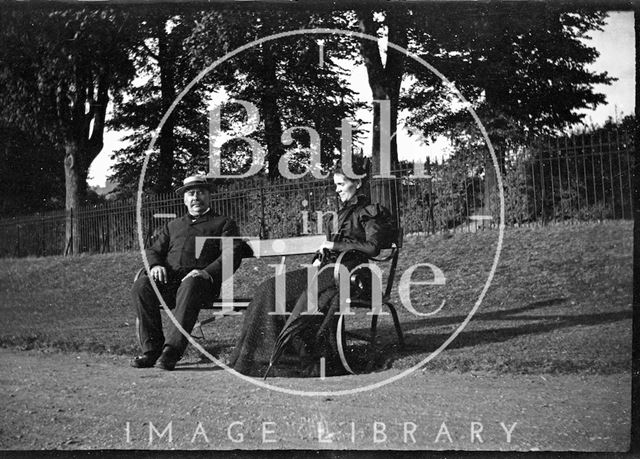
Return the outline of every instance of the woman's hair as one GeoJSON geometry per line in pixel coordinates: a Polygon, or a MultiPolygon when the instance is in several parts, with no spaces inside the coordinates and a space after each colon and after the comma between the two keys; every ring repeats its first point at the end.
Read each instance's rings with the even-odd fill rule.
{"type": "Polygon", "coordinates": [[[352,171],[345,171],[345,164],[341,161],[336,164],[333,169],[333,175],[338,174],[343,176],[347,179],[351,181],[361,180],[363,183],[367,180],[369,173],[369,159],[362,156],[353,155],[351,167],[352,171]],[[357,177],[353,177],[352,173],[358,175],[366,175],[361,178],[357,177]]]}
{"type": "Polygon", "coordinates": [[[352,158],[352,170],[347,173],[344,169],[344,163],[338,161],[333,170],[333,175],[337,174],[343,176],[347,180],[353,182],[360,182],[357,193],[362,194],[368,197],[370,193],[368,184],[369,170],[370,165],[369,158],[365,158],[361,156],[354,156],[352,158]],[[362,178],[353,177],[352,173],[358,175],[366,174],[362,178]]]}

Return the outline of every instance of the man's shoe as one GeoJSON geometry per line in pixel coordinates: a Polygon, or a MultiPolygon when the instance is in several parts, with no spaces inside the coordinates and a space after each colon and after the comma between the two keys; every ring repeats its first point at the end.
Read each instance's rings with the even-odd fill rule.
{"type": "Polygon", "coordinates": [[[174,370],[176,364],[180,358],[180,356],[176,350],[169,346],[166,346],[155,364],[155,367],[163,370],[170,371],[174,370]]]}
{"type": "Polygon", "coordinates": [[[154,366],[160,355],[160,353],[154,352],[149,352],[142,355],[135,357],[131,362],[131,366],[135,368],[150,368],[154,366]]]}

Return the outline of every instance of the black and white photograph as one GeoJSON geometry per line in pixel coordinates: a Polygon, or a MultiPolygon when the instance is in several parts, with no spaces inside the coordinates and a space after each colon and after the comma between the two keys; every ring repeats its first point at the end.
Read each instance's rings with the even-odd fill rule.
{"type": "Polygon", "coordinates": [[[630,2],[429,1],[275,2],[3,2],[0,9],[0,449],[8,454],[32,451],[306,451],[322,456],[368,451],[638,453],[638,342],[640,254],[633,241],[639,209],[636,42],[640,34],[640,5],[630,2]]]}

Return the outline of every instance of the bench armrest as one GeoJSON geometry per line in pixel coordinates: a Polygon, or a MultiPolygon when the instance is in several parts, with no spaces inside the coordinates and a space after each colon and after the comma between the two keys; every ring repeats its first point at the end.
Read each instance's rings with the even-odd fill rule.
{"type": "MultiPolygon", "coordinates": [[[[344,258],[347,254],[354,253],[358,253],[362,255],[367,256],[362,252],[358,251],[354,249],[351,249],[346,251],[340,252],[335,262],[333,273],[335,286],[339,286],[339,279],[340,267],[344,258]]],[[[384,260],[378,260],[374,258],[366,256],[368,260],[377,261],[386,261],[384,260]]]]}
{"type": "MultiPolygon", "coordinates": [[[[395,243],[391,246],[391,252],[388,256],[379,258],[373,257],[367,257],[368,261],[381,262],[386,262],[391,260],[391,265],[388,276],[386,289],[384,294],[386,298],[390,295],[398,259],[399,249],[395,243]]],[[[334,283],[338,289],[340,285],[339,275],[340,271],[339,268],[344,257],[350,252],[363,253],[353,249],[347,251],[341,252],[336,260],[333,272],[334,283]]]]}
{"type": "Polygon", "coordinates": [[[143,267],[139,269],[134,276],[134,282],[138,280],[145,271],[145,268],[143,267]]]}

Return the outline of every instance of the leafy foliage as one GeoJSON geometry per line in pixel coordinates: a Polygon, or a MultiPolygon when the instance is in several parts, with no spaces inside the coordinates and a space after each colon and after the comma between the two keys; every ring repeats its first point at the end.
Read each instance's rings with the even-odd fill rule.
{"type": "MultiPolygon", "coordinates": [[[[26,132],[37,132],[37,142],[46,141],[59,151],[64,150],[64,163],[65,193],[66,209],[77,208],[87,195],[86,180],[89,166],[103,147],[103,132],[110,91],[116,91],[127,84],[134,71],[127,52],[128,38],[125,32],[129,16],[122,10],[86,8],[62,9],[13,7],[4,11],[0,18],[0,119],[8,125],[26,132]]],[[[73,231],[67,227],[68,236],[73,231]]]]}
{"type": "Polygon", "coordinates": [[[23,215],[28,213],[59,208],[64,204],[64,181],[62,163],[64,152],[47,142],[9,125],[4,126],[0,124],[0,162],[2,166],[0,170],[0,215],[7,216],[23,215]]]}
{"type": "Polygon", "coordinates": [[[4,119],[24,129],[33,129],[44,134],[54,145],[63,146],[65,139],[74,137],[76,129],[89,124],[100,108],[96,105],[101,91],[108,88],[121,87],[127,84],[133,69],[118,35],[127,19],[125,14],[109,9],[68,9],[60,10],[11,8],[1,16],[3,45],[0,49],[0,58],[2,85],[2,115],[4,119]],[[107,88],[95,86],[100,76],[108,76],[109,84],[107,88]]]}
{"type": "MultiPolygon", "coordinates": [[[[132,194],[137,188],[143,162],[149,145],[162,118],[174,102],[178,94],[197,74],[199,69],[191,65],[187,45],[187,41],[197,23],[200,13],[188,11],[177,13],[173,7],[156,6],[138,11],[131,26],[135,27],[136,45],[133,50],[136,67],[136,84],[117,94],[114,100],[114,113],[108,125],[115,129],[129,132],[124,138],[132,144],[114,153],[113,158],[117,161],[111,179],[118,183],[118,194],[126,196],[132,194]]],[[[159,193],[171,191],[187,173],[196,172],[193,161],[205,156],[208,148],[207,137],[208,122],[204,90],[212,88],[200,86],[186,94],[167,119],[159,133],[155,148],[151,155],[145,177],[145,189],[159,193]]]]}
{"type": "MultiPolygon", "coordinates": [[[[457,6],[454,14],[450,11],[435,10],[427,28],[414,38],[413,45],[422,57],[447,76],[473,105],[493,140],[497,142],[508,138],[521,140],[536,134],[560,129],[580,121],[585,116],[575,111],[581,108],[592,108],[605,101],[604,95],[594,92],[593,85],[608,84],[613,80],[605,73],[596,73],[587,68],[598,56],[598,52],[583,41],[592,30],[600,30],[604,23],[605,13],[592,11],[565,11],[548,6],[544,8],[525,7],[525,11],[516,11],[508,6],[487,6],[457,6]]],[[[450,103],[455,97],[438,77],[415,71],[416,82],[403,98],[404,106],[411,109],[410,123],[429,137],[437,133],[447,133],[456,128],[468,131],[473,121],[459,105],[450,103]]]]}
{"type": "MultiPolygon", "coordinates": [[[[286,153],[291,154],[292,172],[301,172],[308,161],[309,135],[300,129],[292,133],[293,143],[288,149],[281,144],[281,136],[286,129],[296,126],[307,126],[316,130],[321,140],[321,161],[325,166],[331,163],[340,147],[340,121],[346,117],[353,119],[359,106],[348,84],[346,72],[339,62],[350,55],[350,50],[334,45],[337,40],[331,37],[321,37],[326,43],[323,55],[323,64],[319,64],[320,42],[313,37],[298,35],[265,42],[250,48],[224,63],[219,70],[208,75],[206,80],[221,85],[229,99],[249,101],[259,108],[261,117],[260,129],[250,135],[265,147],[268,174],[273,178],[278,175],[277,162],[286,153]]],[[[324,25],[333,19],[331,13],[315,14],[301,10],[290,11],[238,10],[231,9],[206,13],[189,41],[192,52],[194,66],[203,68],[227,53],[254,40],[285,31],[324,25]]],[[[236,119],[243,114],[230,108],[230,116],[236,119]]],[[[226,166],[232,170],[238,166],[227,161],[226,166]]]]}

